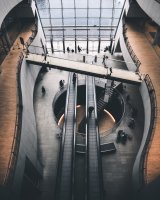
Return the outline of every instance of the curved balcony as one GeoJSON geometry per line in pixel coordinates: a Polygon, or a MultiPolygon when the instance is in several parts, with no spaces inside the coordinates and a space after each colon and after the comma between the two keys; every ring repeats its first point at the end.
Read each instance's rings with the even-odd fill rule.
{"type": "Polygon", "coordinates": [[[158,0],[137,0],[137,2],[144,12],[154,21],[159,25],[160,25],[160,1],[158,0]]]}

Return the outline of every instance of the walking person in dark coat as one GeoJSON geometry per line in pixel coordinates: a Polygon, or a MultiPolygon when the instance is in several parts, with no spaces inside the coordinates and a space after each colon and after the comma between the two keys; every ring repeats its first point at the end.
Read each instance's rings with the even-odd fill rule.
{"type": "Polygon", "coordinates": [[[72,79],[74,85],[76,82],[76,73],[73,73],[73,78],[72,79]]]}
{"type": "Polygon", "coordinates": [[[92,111],[93,113],[94,108],[95,107],[91,106],[88,108],[89,116],[90,118],[92,111]]]}
{"type": "Polygon", "coordinates": [[[46,92],[46,91],[44,87],[45,86],[42,86],[41,90],[42,92],[43,97],[44,96],[46,92]]]}

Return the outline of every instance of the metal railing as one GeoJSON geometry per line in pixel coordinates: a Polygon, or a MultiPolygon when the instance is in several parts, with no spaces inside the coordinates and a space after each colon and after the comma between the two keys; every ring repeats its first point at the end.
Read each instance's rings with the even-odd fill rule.
{"type": "MultiPolygon", "coordinates": [[[[21,77],[20,75],[21,71],[21,67],[24,56],[22,52],[21,52],[19,56],[19,59],[17,64],[16,83],[17,86],[16,97],[17,104],[16,109],[16,120],[15,122],[14,135],[11,150],[8,166],[6,174],[4,178],[3,184],[6,185],[11,185],[11,183],[12,183],[16,165],[17,161],[18,154],[19,150],[21,134],[22,120],[22,115],[23,105],[22,100],[21,81],[21,77]]],[[[27,42],[27,46],[29,46],[31,44],[37,33],[37,27],[35,23],[35,30],[32,30],[32,34],[30,38],[29,38],[27,42]]]]}
{"type": "Polygon", "coordinates": [[[121,123],[124,117],[126,112],[125,107],[125,101],[121,94],[120,93],[115,87],[114,90],[114,94],[116,94],[120,96],[121,98],[121,106],[123,107],[123,111],[121,119],[111,128],[108,130],[102,133],[101,132],[101,137],[100,138],[102,143],[102,140],[105,140],[105,138],[107,138],[110,134],[114,132],[121,123]]]}
{"type": "Polygon", "coordinates": [[[94,102],[95,112],[96,128],[97,145],[98,163],[99,169],[98,167],[100,179],[99,180],[99,184],[101,191],[101,200],[105,199],[104,198],[104,189],[103,185],[104,187],[103,178],[102,163],[101,153],[100,140],[100,136],[99,131],[97,117],[98,119],[97,112],[97,107],[96,94],[95,83],[95,79],[93,78],[94,91],[93,96],[94,94],[94,102]]]}
{"type": "MultiPolygon", "coordinates": [[[[63,132],[61,140],[59,155],[57,167],[56,183],[55,191],[56,191],[55,195],[55,199],[58,199],[58,197],[60,190],[59,186],[61,182],[60,178],[61,176],[62,163],[64,148],[64,143],[65,139],[66,127],[64,123],[63,128],[63,132]]],[[[67,109],[69,101],[69,90],[70,92],[69,88],[71,76],[69,73],[68,82],[67,91],[66,98],[65,113],[65,118],[66,120],[67,113],[67,109]]]]}
{"type": "MultiPolygon", "coordinates": [[[[74,196],[74,191],[75,173],[75,152],[76,146],[75,142],[76,126],[76,106],[77,100],[76,102],[77,96],[77,80],[76,78],[76,83],[74,87],[75,87],[75,94],[74,99],[75,97],[74,106],[74,113],[73,128],[74,132],[73,130],[72,150],[73,151],[72,156],[72,169],[71,186],[71,193],[72,199],[74,196]]],[[[60,148],[59,157],[57,167],[56,187],[56,191],[55,198],[58,199],[59,197],[60,191],[61,179],[62,164],[64,151],[64,147],[66,134],[66,126],[64,122],[63,129],[63,131],[61,143],[60,148]]],[[[65,114],[65,122],[68,122],[67,121],[67,117],[69,101],[70,92],[70,86],[72,83],[72,73],[69,74],[68,82],[67,93],[66,97],[65,114]]]]}
{"type": "Polygon", "coordinates": [[[147,183],[147,159],[148,155],[152,142],[153,137],[154,135],[156,123],[157,113],[157,103],[155,91],[154,87],[150,78],[148,74],[147,74],[144,79],[148,89],[149,97],[150,95],[151,111],[151,115],[150,126],[149,128],[147,137],[146,142],[143,149],[141,156],[140,163],[140,179],[142,183],[141,184],[147,183]]]}
{"type": "Polygon", "coordinates": [[[19,59],[17,65],[17,71],[16,75],[17,85],[17,98],[16,115],[16,119],[14,131],[14,135],[12,144],[10,157],[8,166],[6,174],[4,180],[4,184],[7,185],[11,185],[13,178],[17,161],[18,154],[19,150],[20,140],[21,135],[22,117],[22,112],[23,108],[22,103],[22,96],[21,85],[20,74],[21,70],[21,66],[23,59],[23,54],[21,53],[19,57],[19,59]]]}
{"type": "Polygon", "coordinates": [[[127,28],[125,24],[123,26],[123,34],[125,43],[129,53],[131,57],[137,68],[136,70],[138,73],[139,69],[139,68],[141,64],[140,60],[138,58],[133,50],[128,38],[126,32],[127,34],[127,28]]]}

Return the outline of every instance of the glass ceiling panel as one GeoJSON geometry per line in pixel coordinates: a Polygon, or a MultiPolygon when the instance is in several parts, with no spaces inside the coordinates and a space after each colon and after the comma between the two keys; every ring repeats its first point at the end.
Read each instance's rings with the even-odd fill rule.
{"type": "MultiPolygon", "coordinates": [[[[53,9],[55,10],[51,11],[51,17],[54,18],[62,18],[62,13],[61,9],[53,9]]],[[[48,11],[48,10],[47,9],[47,11],[48,11]]]]}
{"type": "Polygon", "coordinates": [[[78,18],[79,17],[83,17],[87,18],[87,9],[76,9],[76,17],[78,18]]]}
{"type": "MultiPolygon", "coordinates": [[[[95,47],[98,48],[99,35],[102,40],[107,42],[112,38],[114,38],[115,31],[118,24],[124,2],[124,0],[36,0],[40,16],[44,30],[47,39],[47,41],[49,37],[54,39],[53,41],[61,40],[61,50],[67,47],[62,45],[68,41],[72,40],[72,41],[76,40],[77,41],[84,40],[83,45],[89,43],[88,46],[95,50],[95,47]],[[89,44],[91,40],[97,41],[96,45],[92,46],[94,45],[89,44]]],[[[83,49],[87,49],[86,45],[83,49]]],[[[102,42],[99,44],[103,46],[102,42]]]]}
{"type": "Polygon", "coordinates": [[[63,6],[63,8],[74,8],[74,0],[70,0],[66,1],[67,0],[62,0],[63,6]]]}
{"type": "Polygon", "coordinates": [[[94,17],[99,18],[100,16],[100,9],[89,9],[89,17],[94,17]]]}
{"type": "Polygon", "coordinates": [[[100,0],[95,1],[93,0],[89,0],[89,8],[100,8],[100,0]]]}
{"type": "Polygon", "coordinates": [[[76,2],[76,8],[87,8],[87,0],[75,0],[76,2]]]}
{"type": "Polygon", "coordinates": [[[37,3],[38,1],[40,5],[42,1],[43,2],[48,1],[50,2],[50,7],[53,8],[61,8],[61,0],[37,0],[37,3]]]}

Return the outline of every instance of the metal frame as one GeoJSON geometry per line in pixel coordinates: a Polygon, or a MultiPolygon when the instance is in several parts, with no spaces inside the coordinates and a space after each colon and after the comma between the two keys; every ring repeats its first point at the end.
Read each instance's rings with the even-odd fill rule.
{"type": "Polygon", "coordinates": [[[86,8],[78,7],[77,9],[76,2],[78,0],[73,0],[74,6],[71,8],[64,8],[63,4],[63,0],[60,0],[62,6],[58,8],[50,6],[50,0],[48,0],[48,6],[39,8],[39,13],[43,12],[43,10],[48,10],[49,14],[49,17],[45,17],[40,15],[40,17],[42,21],[42,25],[45,33],[46,39],[47,42],[49,36],[53,42],[60,41],[63,43],[63,51],[65,54],[65,46],[66,41],[74,41],[74,45],[75,53],[77,53],[77,41],[86,41],[86,52],[88,55],[89,51],[89,41],[98,41],[98,43],[97,52],[100,53],[101,46],[101,42],[114,40],[115,35],[114,34],[116,31],[117,25],[118,27],[119,16],[115,16],[115,10],[123,12],[122,11],[123,6],[119,7],[116,6],[115,1],[116,0],[112,0],[112,7],[110,3],[109,7],[104,7],[103,9],[103,1],[105,0],[99,0],[99,7],[95,8],[90,7],[89,2],[89,0],[87,0],[87,6],[86,8]],[[90,9],[95,10],[95,12],[100,10],[100,12],[99,17],[90,17],[89,14],[90,9]],[[55,17],[51,16],[51,10],[60,10],[61,12],[61,17],[55,17]],[[64,18],[64,11],[67,10],[73,10],[74,16],[72,17],[66,17],[64,18]],[[85,17],[81,16],[77,18],[77,11],[79,10],[86,10],[86,12],[87,16],[85,17]],[[86,25],[83,26],[77,25],[77,21],[80,19],[86,19],[86,25]],[[65,25],[65,23],[64,19],[71,19],[75,20],[73,25],[65,25]],[[100,22],[98,24],[94,25],[90,25],[89,21],[91,20],[89,19],[96,19],[100,22]],[[62,25],[53,26],[53,20],[62,20],[62,25]],[[102,10],[107,12],[112,11],[112,15],[110,16],[103,16],[102,10]],[[110,25],[102,25],[102,20],[109,20],[110,25]],[[49,25],[44,25],[43,20],[49,20],[49,25]],[[73,31],[73,35],[71,34],[66,33],[66,29],[67,30],[73,31]],[[92,30],[97,30],[97,34],[92,34],[92,30]],[[82,34],[77,31],[85,31],[86,29],[86,33],[82,34]],[[117,24],[113,24],[115,19],[117,20],[117,24]],[[106,35],[104,35],[104,32],[106,32],[106,35]],[[58,34],[62,32],[62,35],[58,34]],[[103,35],[102,33],[103,30],[103,35]],[[62,37],[62,42],[61,40],[62,37]]]}

